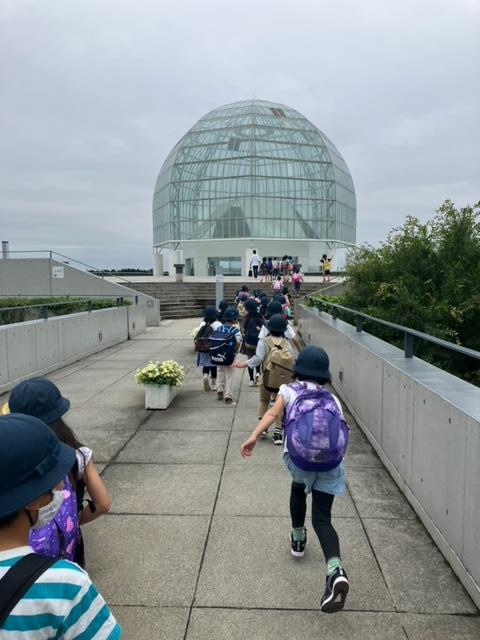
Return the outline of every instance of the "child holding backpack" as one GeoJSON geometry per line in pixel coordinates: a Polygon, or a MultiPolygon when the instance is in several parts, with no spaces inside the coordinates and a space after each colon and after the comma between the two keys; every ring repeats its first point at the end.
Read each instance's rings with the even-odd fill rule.
{"type": "MultiPolygon", "coordinates": [[[[237,368],[255,368],[262,364],[263,374],[262,382],[259,386],[259,399],[258,412],[259,420],[265,415],[272,399],[283,384],[291,380],[294,360],[293,353],[289,341],[283,336],[288,322],[279,313],[271,317],[267,324],[268,336],[258,341],[255,355],[246,361],[232,364],[237,368]]],[[[274,444],[283,444],[283,433],[281,421],[281,416],[276,420],[272,439],[274,444]]],[[[268,434],[268,426],[261,435],[265,436],[268,434]]]]}
{"type": "Polygon", "coordinates": [[[217,367],[217,400],[222,401],[223,399],[226,404],[232,404],[233,400],[233,382],[235,371],[231,366],[233,363],[241,342],[241,334],[239,329],[236,325],[238,321],[238,314],[237,309],[230,307],[224,311],[224,324],[212,333],[209,338],[210,346],[210,355],[212,363],[217,367]]]}
{"type": "Polygon", "coordinates": [[[331,513],[334,497],[344,494],[345,485],[343,461],[348,442],[348,431],[338,399],[322,386],[331,380],[328,355],[319,347],[309,346],[300,353],[294,366],[295,382],[280,387],[274,406],[267,411],[251,435],[241,446],[240,454],[244,458],[251,456],[258,439],[266,429],[284,415],[284,426],[286,437],[284,448],[284,462],[292,477],[290,501],[290,511],[292,524],[291,541],[291,552],[294,557],[303,557],[307,540],[305,524],[306,510],[306,497],[310,492],[312,496],[312,524],[323,551],[326,563],[326,587],[319,606],[322,611],[332,613],[343,609],[349,588],[347,575],[342,565],[338,535],[331,522],[331,513]]]}
{"type": "Polygon", "coordinates": [[[69,426],[61,418],[70,409],[70,401],[61,396],[59,389],[50,381],[44,378],[34,378],[22,382],[15,386],[10,395],[8,403],[10,412],[24,414],[38,418],[48,425],[61,442],[70,446],[75,450],[75,462],[63,481],[63,492],[57,492],[57,499],[62,498],[58,512],[52,520],[39,529],[31,530],[29,542],[35,552],[51,557],[69,559],[83,567],[85,563],[83,541],[80,525],[90,522],[109,511],[110,503],[106,488],[93,462],[93,453],[91,449],[81,444],[69,426]],[[85,488],[91,499],[84,502],[85,488]]]}
{"type": "Polygon", "coordinates": [[[298,268],[297,268],[292,275],[292,280],[294,287],[294,295],[298,297],[303,280],[303,276],[298,268]]]}
{"type": "Polygon", "coordinates": [[[197,352],[197,366],[202,368],[204,390],[208,393],[211,389],[216,390],[217,368],[211,361],[209,339],[211,334],[222,326],[222,322],[218,320],[218,314],[214,306],[206,306],[203,312],[204,320],[200,325],[194,340],[195,348],[197,352]]]}

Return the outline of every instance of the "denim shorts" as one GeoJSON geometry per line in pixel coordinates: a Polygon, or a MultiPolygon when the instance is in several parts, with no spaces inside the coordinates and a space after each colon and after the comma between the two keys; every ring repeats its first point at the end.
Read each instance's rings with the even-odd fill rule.
{"type": "Polygon", "coordinates": [[[290,473],[293,481],[298,484],[305,484],[305,494],[311,493],[312,489],[336,496],[340,496],[344,494],[345,486],[345,481],[344,466],[343,462],[332,470],[321,472],[302,470],[293,463],[287,451],[283,455],[283,461],[290,473]]]}

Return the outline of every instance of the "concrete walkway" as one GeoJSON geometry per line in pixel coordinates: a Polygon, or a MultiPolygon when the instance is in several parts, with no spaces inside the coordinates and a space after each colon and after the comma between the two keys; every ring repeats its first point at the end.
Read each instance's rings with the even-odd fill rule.
{"type": "Polygon", "coordinates": [[[124,637],[129,640],[270,639],[461,640],[480,638],[480,620],[477,610],[351,418],[352,436],[346,460],[348,494],[335,502],[334,515],[351,584],[346,611],[331,616],[317,611],[324,584],[323,556],[308,520],[309,541],[304,559],[296,560],[289,555],[289,478],[281,463],[281,449],[266,441],[260,441],[251,461],[241,460],[238,446],[256,423],[257,389],[248,387],[246,372],[237,371],[234,405],[219,404],[214,393],[204,393],[195,363],[190,334],[193,320],[166,321],[137,338],[56,372],[51,377],[73,404],[67,420],[84,442],[93,448],[112,498],[112,513],[85,527],[88,569],[124,628],[124,637]],[[185,366],[188,375],[180,393],[167,411],[144,411],[142,388],[134,383],[133,372],[150,359],[174,358],[185,366]]]}

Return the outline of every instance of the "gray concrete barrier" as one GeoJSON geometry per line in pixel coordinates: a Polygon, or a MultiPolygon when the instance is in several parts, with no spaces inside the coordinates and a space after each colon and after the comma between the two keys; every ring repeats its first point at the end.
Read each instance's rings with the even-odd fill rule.
{"type": "Polygon", "coordinates": [[[325,313],[301,305],[298,315],[298,326],[305,343],[323,346],[330,356],[333,386],[363,430],[384,464],[477,605],[480,606],[480,550],[478,542],[480,525],[480,389],[418,358],[405,358],[402,350],[364,332],[357,333],[354,327],[325,313]]]}
{"type": "Polygon", "coordinates": [[[0,392],[7,391],[24,379],[45,374],[80,359],[122,342],[145,331],[147,310],[145,305],[131,305],[78,313],[46,319],[0,326],[0,392]]]}

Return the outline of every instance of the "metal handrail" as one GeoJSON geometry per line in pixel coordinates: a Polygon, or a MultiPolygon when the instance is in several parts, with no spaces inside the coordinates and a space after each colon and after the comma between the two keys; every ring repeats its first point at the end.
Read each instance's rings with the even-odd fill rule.
{"type": "Polygon", "coordinates": [[[404,353],[406,358],[411,358],[414,354],[414,338],[418,338],[434,344],[476,359],[480,360],[480,352],[445,340],[395,323],[371,316],[365,313],[334,303],[323,300],[314,300],[310,295],[307,299],[322,312],[322,305],[333,307],[332,317],[335,321],[338,315],[337,310],[345,311],[352,314],[355,318],[356,330],[359,334],[363,329],[363,321],[367,320],[377,324],[385,326],[404,333],[404,353]]]}
{"type": "MultiPolygon", "coordinates": [[[[1,300],[0,303],[0,314],[12,311],[23,311],[35,309],[41,309],[41,319],[48,320],[49,316],[48,311],[50,307],[54,307],[72,305],[77,305],[83,302],[86,306],[86,311],[89,313],[94,310],[91,304],[95,302],[99,299],[81,298],[76,298],[78,299],[67,300],[60,302],[43,303],[20,306],[9,306],[1,307],[1,300]]],[[[112,304],[111,308],[115,306],[120,307],[124,305],[124,297],[112,297],[105,300],[112,300],[112,304]]],[[[138,304],[138,296],[134,296],[135,304],[138,304]]],[[[21,322],[25,320],[20,320],[21,322]]]]}

